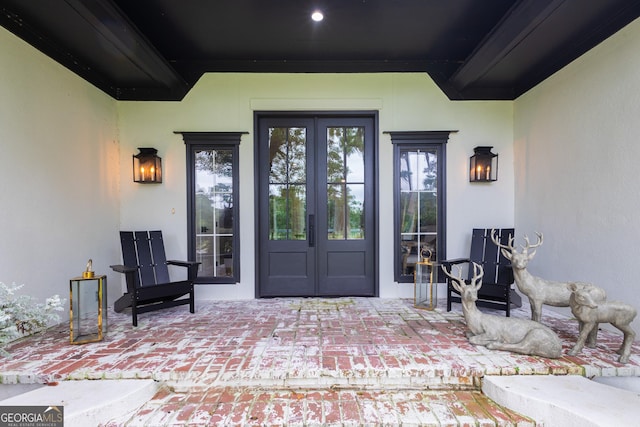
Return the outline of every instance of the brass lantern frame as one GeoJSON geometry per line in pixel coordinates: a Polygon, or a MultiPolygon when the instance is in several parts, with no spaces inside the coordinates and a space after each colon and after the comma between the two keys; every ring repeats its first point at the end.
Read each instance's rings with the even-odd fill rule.
{"type": "Polygon", "coordinates": [[[414,307],[417,308],[429,310],[434,310],[437,306],[437,283],[434,283],[434,269],[437,265],[431,261],[432,251],[426,249],[422,249],[420,255],[420,261],[415,264],[414,277],[414,307]]]}

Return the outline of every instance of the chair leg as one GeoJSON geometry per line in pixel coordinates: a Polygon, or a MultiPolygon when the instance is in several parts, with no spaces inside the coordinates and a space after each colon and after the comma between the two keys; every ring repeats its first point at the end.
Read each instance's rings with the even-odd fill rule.
{"type": "Polygon", "coordinates": [[[451,294],[451,290],[449,286],[449,284],[447,284],[447,312],[450,312],[452,307],[451,294]]]}
{"type": "Polygon", "coordinates": [[[506,317],[510,317],[511,295],[511,291],[508,286],[507,288],[506,299],[506,317]]]}
{"type": "Polygon", "coordinates": [[[194,291],[193,286],[190,293],[190,313],[195,313],[195,304],[194,291]]]}
{"type": "Polygon", "coordinates": [[[137,315],[138,315],[137,310],[137,301],[134,299],[131,306],[132,312],[132,323],[134,327],[137,327],[138,326],[138,322],[137,315]]]}

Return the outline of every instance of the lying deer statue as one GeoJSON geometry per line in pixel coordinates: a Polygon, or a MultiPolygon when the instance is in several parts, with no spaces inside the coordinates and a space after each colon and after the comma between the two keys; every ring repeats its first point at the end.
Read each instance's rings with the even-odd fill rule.
{"type": "MultiPolygon", "coordinates": [[[[491,235],[492,240],[501,250],[502,255],[511,262],[515,281],[519,291],[528,297],[530,304],[532,320],[541,322],[542,304],[558,307],[568,307],[572,291],[568,288],[571,283],[546,280],[532,275],[526,270],[528,263],[534,256],[536,252],[535,248],[539,247],[543,242],[543,234],[536,232],[537,240],[536,244],[531,244],[526,234],[524,238],[526,244],[520,253],[514,246],[514,236],[510,237],[507,245],[501,244],[493,229],[491,235]]],[[[573,282],[577,287],[589,289],[593,298],[597,301],[606,301],[606,293],[603,289],[587,283],[573,282]]],[[[591,343],[595,345],[595,341],[591,343]]]]}
{"type": "Polygon", "coordinates": [[[452,279],[452,285],[461,295],[463,312],[469,332],[467,336],[471,344],[485,346],[490,349],[503,350],[521,354],[534,355],[550,358],[557,358],[561,356],[562,346],[558,337],[550,328],[532,320],[486,314],[481,312],[475,305],[478,298],[477,293],[482,284],[481,280],[484,274],[482,267],[478,263],[473,263],[473,276],[470,284],[466,285],[460,270],[456,278],[442,266],[444,273],[452,279]]]}
{"type": "Polygon", "coordinates": [[[637,312],[635,308],[625,303],[614,301],[595,301],[592,295],[588,289],[584,289],[574,284],[568,284],[572,292],[570,302],[571,310],[574,316],[578,319],[580,326],[579,336],[575,345],[568,355],[576,355],[581,351],[592,334],[596,332],[598,323],[609,323],[624,333],[623,343],[617,353],[621,356],[617,360],[621,363],[627,363],[629,359],[632,344],[636,334],[629,324],[636,318],[637,312]]]}

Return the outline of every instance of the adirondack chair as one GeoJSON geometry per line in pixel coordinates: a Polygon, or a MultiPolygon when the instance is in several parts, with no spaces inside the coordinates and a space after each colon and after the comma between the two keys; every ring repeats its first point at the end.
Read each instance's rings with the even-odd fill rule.
{"type": "Polygon", "coordinates": [[[139,314],[170,307],[189,304],[191,313],[195,313],[194,302],[194,281],[198,273],[199,262],[166,260],[164,245],[161,231],[121,231],[120,236],[124,265],[115,265],[109,266],[115,271],[125,274],[127,292],[114,303],[114,311],[120,312],[127,308],[131,307],[133,326],[137,326],[137,318],[139,314]],[[168,264],[187,268],[187,280],[171,282],[168,270],[168,264]]]}
{"type": "MultiPolygon", "coordinates": [[[[473,229],[470,254],[469,258],[465,258],[441,261],[441,264],[451,271],[452,265],[475,262],[483,266],[484,276],[482,280],[482,286],[478,292],[477,306],[504,310],[509,318],[512,306],[520,307],[522,303],[521,297],[511,286],[514,282],[513,273],[510,262],[500,252],[499,247],[494,244],[491,238],[491,229],[473,229]]],[[[451,311],[453,302],[461,302],[460,294],[454,289],[450,278],[447,278],[447,311],[451,311]]],[[[507,244],[510,236],[514,236],[514,228],[497,230],[500,243],[507,244]]],[[[469,281],[474,269],[469,268],[469,281]]]]}

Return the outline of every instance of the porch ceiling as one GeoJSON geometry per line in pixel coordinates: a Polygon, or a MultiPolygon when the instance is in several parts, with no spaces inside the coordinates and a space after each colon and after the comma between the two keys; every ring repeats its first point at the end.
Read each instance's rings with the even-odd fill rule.
{"type": "Polygon", "coordinates": [[[429,74],[450,99],[514,99],[596,45],[640,15],[640,0],[280,0],[276,2],[261,0],[92,0],[0,0],[0,24],[4,27],[113,97],[120,100],[180,100],[205,72],[334,73],[372,72],[424,72],[429,74]],[[309,16],[314,9],[323,10],[325,17],[322,22],[313,22],[309,16]]]}

